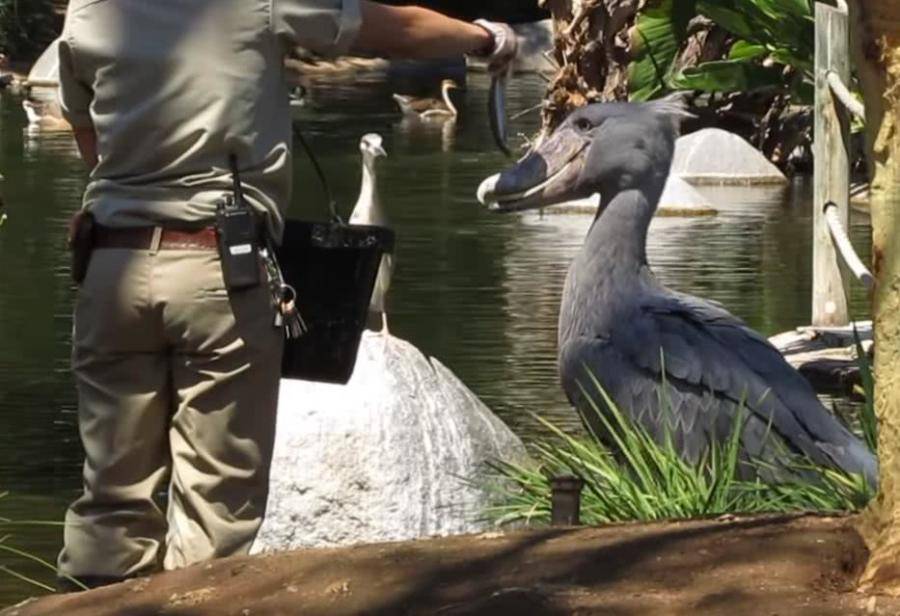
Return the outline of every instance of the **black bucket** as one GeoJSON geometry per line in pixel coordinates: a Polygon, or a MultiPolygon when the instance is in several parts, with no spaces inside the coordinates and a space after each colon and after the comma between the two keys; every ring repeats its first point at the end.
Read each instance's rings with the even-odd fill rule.
{"type": "Polygon", "coordinates": [[[349,381],[353,371],[363,330],[366,324],[369,303],[383,253],[393,250],[394,232],[384,227],[287,220],[282,243],[277,253],[285,281],[297,291],[297,306],[309,330],[298,339],[286,340],[282,364],[282,376],[289,378],[343,384],[349,381]]]}

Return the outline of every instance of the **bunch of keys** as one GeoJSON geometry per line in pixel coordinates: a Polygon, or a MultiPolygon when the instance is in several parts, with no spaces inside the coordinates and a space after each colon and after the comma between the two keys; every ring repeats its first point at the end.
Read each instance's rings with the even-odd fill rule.
{"type": "Polygon", "coordinates": [[[296,290],[291,286],[282,282],[279,289],[279,298],[277,302],[277,310],[275,318],[275,327],[284,327],[286,337],[290,339],[295,339],[299,338],[308,331],[306,324],[299,312],[296,306],[296,290]]]}
{"type": "Polygon", "coordinates": [[[295,289],[284,281],[280,268],[274,256],[274,250],[267,248],[260,251],[268,276],[273,299],[273,303],[276,310],[273,326],[279,328],[283,328],[287,339],[298,339],[309,330],[296,305],[297,294],[295,289]]]}

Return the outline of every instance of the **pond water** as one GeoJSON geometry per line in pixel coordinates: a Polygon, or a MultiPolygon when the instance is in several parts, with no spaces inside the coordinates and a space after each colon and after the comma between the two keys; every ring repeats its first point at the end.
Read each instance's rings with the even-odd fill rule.
{"type": "MultiPolygon", "coordinates": [[[[582,215],[497,215],[484,211],[473,197],[480,181],[507,162],[493,147],[486,116],[487,79],[476,74],[459,97],[463,116],[455,131],[418,127],[402,122],[389,96],[398,81],[382,78],[356,79],[315,89],[301,123],[345,212],[355,200],[359,178],[357,141],[366,132],[382,133],[389,156],[380,169],[382,197],[398,233],[395,276],[390,297],[391,331],[443,361],[526,441],[541,432],[531,413],[537,413],[571,430],[579,425],[559,389],[555,367],[556,315],[568,262],[577,251],[591,219],[582,215]]],[[[75,400],[68,364],[73,289],[69,281],[64,239],[67,219],[78,206],[86,175],[69,135],[27,132],[19,98],[0,97],[0,171],[7,177],[2,189],[10,218],[0,230],[0,490],[11,494],[0,502],[0,517],[58,521],[66,504],[78,493],[81,457],[75,421],[75,400]]],[[[655,220],[647,252],[658,276],[672,288],[717,300],[768,336],[807,323],[810,315],[811,212],[809,183],[798,181],[784,189],[706,190],[720,212],[714,217],[655,220]]],[[[290,216],[322,217],[323,195],[302,152],[295,159],[297,193],[290,216]]],[[[15,529],[9,543],[52,559],[59,547],[59,528],[29,526],[15,529]]],[[[540,100],[544,83],[535,77],[515,80],[510,93],[510,112],[528,109],[540,100]]],[[[33,593],[22,583],[0,574],[0,606],[33,593]]],[[[869,256],[868,218],[857,215],[850,234],[865,260],[869,256]]],[[[865,317],[869,307],[857,288],[851,300],[854,316],[865,317]]],[[[534,112],[517,121],[514,129],[531,133],[539,120],[534,112]]],[[[17,569],[38,575],[40,570],[14,562],[17,569]]],[[[0,566],[11,562],[0,555],[0,566]]]]}

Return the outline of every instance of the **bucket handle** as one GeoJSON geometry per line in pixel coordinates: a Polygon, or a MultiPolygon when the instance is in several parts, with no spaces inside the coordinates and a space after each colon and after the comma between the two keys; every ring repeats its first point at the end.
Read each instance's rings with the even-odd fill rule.
{"type": "Polygon", "coordinates": [[[332,222],[342,225],[346,224],[337,211],[337,205],[329,184],[322,168],[312,149],[301,131],[297,126],[292,124],[292,128],[295,136],[301,144],[313,166],[319,181],[326,196],[327,203],[327,207],[331,216],[332,222]]]}

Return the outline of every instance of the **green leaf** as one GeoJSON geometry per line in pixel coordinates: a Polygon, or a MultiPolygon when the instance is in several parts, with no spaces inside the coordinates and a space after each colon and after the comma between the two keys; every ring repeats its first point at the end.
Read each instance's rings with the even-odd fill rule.
{"type": "Polygon", "coordinates": [[[742,40],[738,40],[732,47],[729,53],[729,59],[736,60],[744,60],[756,58],[767,54],[767,48],[763,45],[749,42],[742,40]]]}
{"type": "Polygon", "coordinates": [[[685,39],[687,26],[690,20],[696,15],[695,0],[657,0],[642,11],[630,33],[630,52],[633,60],[628,69],[628,78],[631,100],[649,100],[666,89],[674,60],[685,39]]]}
{"type": "Polygon", "coordinates": [[[740,60],[724,60],[704,63],[695,67],[687,68],[673,78],[672,83],[676,88],[709,92],[742,92],[754,90],[779,89],[785,86],[780,67],[765,67],[740,60]]]}
{"type": "Polygon", "coordinates": [[[741,12],[724,5],[729,3],[724,3],[712,0],[698,2],[698,11],[713,20],[716,24],[743,39],[753,41],[759,41],[760,32],[758,25],[753,23],[746,11],[741,12]]]}
{"type": "Polygon", "coordinates": [[[777,18],[788,16],[804,19],[813,17],[813,12],[809,0],[754,0],[760,9],[777,18]]]}
{"type": "Polygon", "coordinates": [[[806,0],[795,0],[789,4],[783,4],[783,0],[698,0],[697,10],[714,21],[720,26],[742,39],[774,48],[789,48],[797,58],[812,58],[814,34],[814,22],[808,7],[802,4],[806,0]]]}
{"type": "Polygon", "coordinates": [[[812,79],[813,74],[813,65],[811,57],[807,58],[798,56],[794,50],[783,48],[779,48],[771,51],[771,56],[774,61],[781,64],[794,67],[802,71],[812,79]]]}

